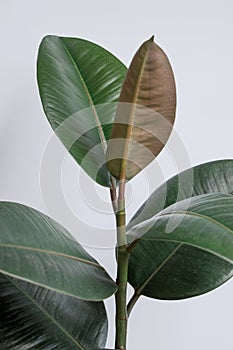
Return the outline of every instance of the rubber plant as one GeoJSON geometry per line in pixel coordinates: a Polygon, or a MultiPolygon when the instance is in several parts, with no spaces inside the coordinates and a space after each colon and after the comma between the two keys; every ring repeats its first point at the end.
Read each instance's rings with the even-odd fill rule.
{"type": "Polygon", "coordinates": [[[176,105],[176,94],[174,76],[168,59],[153,37],[142,44],[136,53],[128,69],[113,55],[98,45],[82,39],[53,36],[47,36],[42,41],[38,53],[37,72],[39,91],[45,113],[52,128],[73,157],[89,176],[100,185],[108,188],[116,221],[116,254],[117,274],[115,282],[97,261],[87,253],[72,235],[62,226],[47,216],[34,209],[19,203],[0,202],[0,327],[1,349],[69,350],[74,349],[87,350],[105,348],[108,325],[103,299],[115,294],[116,315],[115,349],[125,350],[127,346],[127,323],[131,311],[141,295],[156,299],[175,300],[197,296],[214,289],[229,279],[233,273],[233,160],[217,160],[188,169],[170,179],[154,191],[129,222],[126,224],[125,189],[128,182],[156,158],[166,144],[174,125],[176,105]],[[134,289],[133,297],[128,301],[127,288],[129,282],[134,289]]]}

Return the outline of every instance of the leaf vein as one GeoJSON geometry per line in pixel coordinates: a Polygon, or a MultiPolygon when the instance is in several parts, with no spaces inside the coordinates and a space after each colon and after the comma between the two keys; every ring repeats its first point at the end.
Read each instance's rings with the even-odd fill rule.
{"type": "Polygon", "coordinates": [[[103,267],[97,263],[91,261],[78,257],[62,253],[54,251],[50,251],[38,248],[29,247],[21,246],[10,244],[0,244],[0,247],[6,248],[10,248],[22,250],[26,250],[30,251],[37,252],[44,254],[48,254],[52,255],[66,258],[71,259],[77,261],[103,269],[103,267]]]}
{"type": "Polygon", "coordinates": [[[43,314],[57,326],[64,334],[70,338],[73,343],[78,346],[80,350],[85,350],[61,325],[59,322],[58,322],[53,318],[51,316],[44,308],[37,303],[35,299],[34,299],[22,288],[15,283],[9,276],[5,275],[6,278],[21,292],[40,310],[43,314]]]}
{"type": "Polygon", "coordinates": [[[103,149],[104,153],[106,153],[107,147],[106,139],[100,122],[97,111],[96,110],[93,99],[92,98],[86,83],[81,73],[79,68],[78,68],[77,64],[69,51],[65,43],[61,40],[68,57],[73,65],[75,70],[81,81],[83,86],[86,93],[92,109],[96,123],[98,132],[103,149]]]}

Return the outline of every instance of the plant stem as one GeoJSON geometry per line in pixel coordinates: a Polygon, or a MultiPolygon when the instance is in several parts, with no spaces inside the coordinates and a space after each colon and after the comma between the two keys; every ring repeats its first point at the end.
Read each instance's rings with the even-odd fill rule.
{"type": "Polygon", "coordinates": [[[117,201],[116,186],[115,180],[111,175],[110,182],[111,180],[111,184],[110,193],[111,199],[113,210],[116,215],[117,211],[117,201]]]}
{"type": "Polygon", "coordinates": [[[138,300],[140,296],[140,294],[139,294],[136,292],[135,292],[129,302],[127,306],[127,310],[128,316],[129,316],[135,304],[138,300]]]}
{"type": "Polygon", "coordinates": [[[118,286],[118,290],[115,297],[116,303],[116,329],[115,348],[117,349],[126,350],[127,332],[127,321],[128,319],[126,303],[127,303],[127,288],[128,272],[129,254],[126,249],[127,249],[126,233],[125,222],[125,200],[124,196],[125,188],[125,180],[121,180],[119,185],[118,208],[116,215],[117,229],[117,278],[116,282],[118,286]]]}

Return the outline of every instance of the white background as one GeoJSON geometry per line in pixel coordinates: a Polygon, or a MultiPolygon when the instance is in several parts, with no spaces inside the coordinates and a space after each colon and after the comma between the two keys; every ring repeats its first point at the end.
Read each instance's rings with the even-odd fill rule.
{"type": "MultiPolygon", "coordinates": [[[[38,46],[43,36],[51,34],[84,38],[102,45],[128,65],[138,46],[152,35],[156,34],[156,40],[168,55],[174,70],[177,83],[178,97],[178,108],[175,128],[184,144],[192,165],[219,158],[232,158],[233,154],[232,126],[233,98],[233,40],[233,6],[231,0],[213,1],[155,1],[145,0],[138,4],[134,1],[80,1],[68,0],[64,1],[0,0],[0,30],[1,36],[0,63],[0,165],[0,199],[21,202],[45,212],[51,215],[75,233],[79,230],[78,219],[71,224],[68,217],[63,215],[60,205],[54,196],[52,213],[42,200],[39,178],[45,148],[52,134],[50,127],[43,113],[37,89],[35,71],[38,46]]],[[[229,282],[214,291],[203,296],[180,302],[161,302],[142,297],[130,318],[128,349],[186,350],[207,349],[215,350],[232,348],[233,300],[233,281],[229,282]]],[[[95,187],[96,195],[90,199],[93,203],[85,203],[85,193],[91,185],[91,180],[81,172],[71,157],[67,156],[64,165],[62,179],[64,194],[71,209],[79,219],[99,228],[112,227],[113,220],[112,215],[99,213],[90,206],[97,206],[98,200],[104,205],[108,197],[107,191],[99,186],[95,187]],[[77,175],[79,174],[82,184],[81,191],[77,175]]],[[[163,176],[157,176],[154,183],[149,186],[146,181],[155,167],[150,166],[148,174],[134,179],[128,191],[131,201],[129,205],[129,216],[133,213],[151,190],[165,178],[186,167],[186,163],[176,166],[176,158],[182,157],[178,149],[166,150],[159,156],[158,161],[163,176]],[[136,196],[131,193],[140,190],[136,196]],[[169,155],[172,151],[173,163],[169,155]]],[[[88,250],[105,265],[110,274],[115,275],[114,249],[101,249],[95,247],[88,250]]],[[[112,299],[107,302],[110,320],[114,318],[112,299]]],[[[109,347],[113,346],[113,332],[111,329],[108,343],[109,347]]],[[[111,320],[110,327],[114,327],[111,320]]]]}

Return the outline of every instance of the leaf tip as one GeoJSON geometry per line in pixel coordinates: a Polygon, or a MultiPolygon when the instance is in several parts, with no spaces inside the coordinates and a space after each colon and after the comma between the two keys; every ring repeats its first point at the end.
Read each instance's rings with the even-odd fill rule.
{"type": "Polygon", "coordinates": [[[155,35],[152,35],[150,39],[149,40],[149,41],[154,42],[154,39],[155,35]]]}

